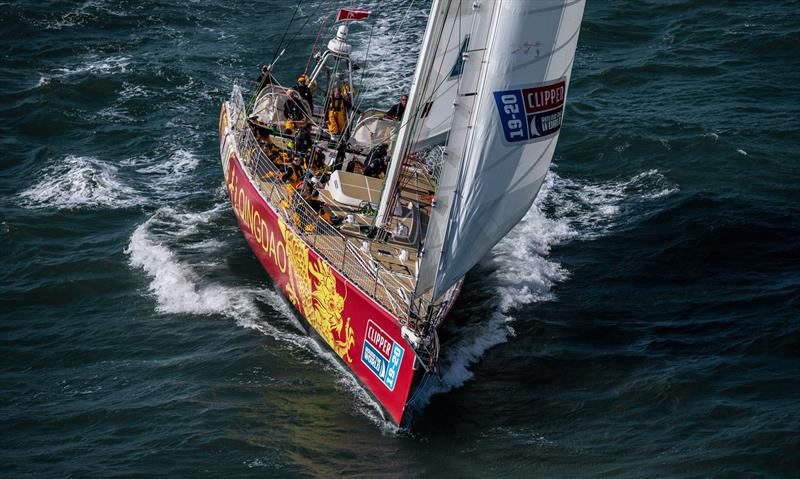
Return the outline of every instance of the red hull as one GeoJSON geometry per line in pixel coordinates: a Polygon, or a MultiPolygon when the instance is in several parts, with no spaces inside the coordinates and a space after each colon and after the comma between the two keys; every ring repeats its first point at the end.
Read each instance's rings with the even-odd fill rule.
{"type": "Polygon", "coordinates": [[[298,312],[340,358],[343,362],[380,403],[396,423],[401,424],[414,379],[416,354],[401,335],[401,326],[395,318],[346,278],[332,265],[316,253],[278,214],[256,189],[240,163],[231,136],[225,134],[227,118],[223,107],[220,129],[221,150],[223,155],[223,165],[227,164],[225,176],[229,194],[239,224],[249,245],[264,268],[298,312]]]}

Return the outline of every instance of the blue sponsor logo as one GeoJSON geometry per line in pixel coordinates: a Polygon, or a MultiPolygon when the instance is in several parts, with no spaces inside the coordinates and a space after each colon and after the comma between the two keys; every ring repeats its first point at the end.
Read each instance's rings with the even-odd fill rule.
{"type": "Polygon", "coordinates": [[[555,134],[560,128],[562,121],[566,89],[566,83],[564,79],[542,85],[518,89],[493,92],[506,141],[510,143],[535,140],[555,134]]]}
{"type": "Polygon", "coordinates": [[[391,391],[394,389],[397,378],[404,354],[404,349],[381,329],[370,320],[368,322],[362,352],[361,360],[386,386],[391,391]]]}
{"type": "Polygon", "coordinates": [[[520,90],[507,90],[509,91],[494,92],[494,96],[497,104],[505,136],[506,141],[511,142],[516,142],[530,139],[529,138],[528,121],[523,109],[522,98],[522,94],[520,90]]]}

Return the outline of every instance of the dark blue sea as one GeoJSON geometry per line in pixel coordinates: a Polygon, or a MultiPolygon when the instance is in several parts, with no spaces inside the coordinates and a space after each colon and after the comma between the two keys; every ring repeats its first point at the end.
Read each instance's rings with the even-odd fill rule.
{"type": "Polygon", "coordinates": [[[290,84],[303,69],[321,26],[323,42],[331,36],[328,15],[344,4],[372,9],[372,18],[350,30],[367,104],[387,108],[409,85],[430,3],[424,0],[301,1],[299,11],[293,1],[18,0],[0,3],[0,477],[437,477],[800,478],[800,1],[590,0],[586,8],[560,142],[544,189],[525,219],[467,276],[463,292],[443,331],[442,381],[409,428],[399,429],[383,420],[377,407],[326,351],[309,339],[247,246],[224,193],[217,140],[218,111],[236,81],[251,93],[260,66],[271,61],[281,40],[292,41],[277,66],[277,80],[290,84]]]}

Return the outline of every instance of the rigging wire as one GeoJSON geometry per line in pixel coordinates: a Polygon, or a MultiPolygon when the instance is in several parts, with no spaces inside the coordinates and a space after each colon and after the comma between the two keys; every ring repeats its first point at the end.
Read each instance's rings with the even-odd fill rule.
{"type": "MultiPolygon", "coordinates": [[[[409,16],[411,9],[414,5],[416,0],[412,0],[409,5],[398,27],[394,31],[390,40],[390,44],[394,44],[397,36],[403,29],[405,23],[409,16]]],[[[358,109],[363,101],[365,95],[371,91],[374,84],[373,80],[377,73],[378,72],[374,72],[364,83],[369,86],[365,86],[363,93],[359,95],[359,100],[354,109],[358,109]]]]}
{"type": "MultiPolygon", "coordinates": [[[[300,33],[301,32],[305,29],[305,27],[310,19],[313,15],[306,15],[305,17],[305,21],[289,40],[286,45],[293,43],[294,41],[300,33]]],[[[319,13],[319,8],[315,11],[319,13]]]]}
{"type": "Polygon", "coordinates": [[[287,34],[299,10],[303,0],[299,0],[288,24],[287,25],[268,65],[267,75],[263,75],[259,82],[255,91],[248,103],[248,108],[252,108],[255,102],[257,96],[260,92],[266,81],[268,81],[271,76],[271,71],[277,58],[283,55],[286,49],[282,47],[287,34]]]}
{"type": "MultiPolygon", "coordinates": [[[[369,67],[370,64],[368,60],[365,69],[359,74],[359,82],[366,85],[363,92],[359,92],[357,100],[352,102],[352,112],[358,111],[365,98],[365,95],[374,89],[374,78],[378,73],[369,67]],[[366,80],[367,72],[371,73],[366,80]]],[[[303,0],[299,0],[291,18],[273,55],[273,59],[269,66],[274,66],[275,58],[280,58],[285,50],[284,43],[291,27],[297,17],[303,0]]],[[[303,113],[307,120],[319,130],[315,140],[319,141],[326,122],[325,114],[330,98],[326,98],[323,114],[322,125],[315,122],[312,114],[303,113]]],[[[390,38],[392,44],[405,25],[416,0],[412,0],[405,12],[399,25],[390,38]]],[[[337,61],[326,85],[330,96],[331,88],[339,71],[339,62],[337,61]]],[[[304,29],[312,15],[305,15],[305,20],[301,26],[285,44],[290,45],[304,29]]],[[[269,78],[265,76],[259,84],[250,102],[250,106],[252,107],[258,94],[261,90],[264,82],[269,78]]],[[[329,16],[325,16],[314,43],[315,49],[329,16]]],[[[371,28],[367,51],[367,59],[371,49],[371,45],[375,29],[374,22],[371,28]]],[[[348,130],[356,122],[357,117],[353,114],[348,122],[348,130]]],[[[335,147],[338,148],[345,139],[346,135],[341,134],[335,147]]],[[[313,56],[313,49],[304,71],[306,72],[313,56]]],[[[322,4],[315,10],[317,13],[321,8],[322,4]]],[[[279,82],[274,80],[276,85],[281,86],[279,82]]],[[[351,93],[354,87],[350,84],[351,93]]]]}
{"type": "MultiPolygon", "coordinates": [[[[353,106],[354,111],[358,111],[367,94],[372,91],[373,87],[375,84],[374,79],[378,72],[373,72],[369,78],[365,81],[363,79],[366,73],[362,73],[359,79],[364,86],[363,91],[358,94],[358,99],[353,106]]],[[[394,31],[390,39],[390,44],[394,44],[397,36],[402,31],[407,19],[409,18],[411,10],[415,4],[415,0],[412,0],[406,10],[398,27],[394,31]]],[[[373,37],[375,24],[373,22],[373,26],[370,35],[367,53],[371,47],[372,35],[373,37]]],[[[383,190],[386,186],[385,181],[381,188],[381,195],[383,194],[383,190]]],[[[369,59],[365,56],[366,64],[370,65],[369,59]]],[[[368,65],[364,67],[369,69],[368,65]]],[[[373,227],[374,225],[374,218],[373,220],[373,227]]]]}
{"type": "MultiPolygon", "coordinates": [[[[281,51],[277,56],[273,55],[273,58],[269,65],[271,71],[277,61],[286,51],[286,47],[283,47],[284,41],[294,20],[296,15],[299,10],[303,0],[299,0],[294,13],[287,26],[275,52],[281,51]]],[[[294,41],[305,28],[309,21],[313,17],[317,17],[322,7],[321,3],[313,13],[299,18],[306,18],[302,25],[298,28],[286,44],[287,47],[294,42],[294,41]]],[[[249,103],[250,108],[254,105],[257,96],[268,77],[266,77],[261,79],[249,103]]],[[[276,79],[273,78],[274,82],[280,86],[276,79]]],[[[327,18],[326,16],[323,22],[323,27],[327,18]]],[[[306,69],[303,74],[307,71],[308,64],[307,62],[306,69]]],[[[322,28],[321,26],[320,33],[321,35],[322,28]]],[[[311,58],[310,56],[309,61],[310,63],[311,58]]],[[[319,37],[318,33],[317,40],[319,37]]]]}
{"type": "Polygon", "coordinates": [[[325,16],[322,22],[319,30],[315,40],[312,46],[312,48],[304,70],[304,75],[307,74],[310,63],[316,53],[316,49],[323,30],[327,21],[331,14],[325,16]]]}
{"type": "MultiPolygon", "coordinates": [[[[365,65],[360,74],[359,75],[359,81],[363,86],[364,82],[364,77],[369,69],[371,64],[368,59],[370,53],[372,40],[374,35],[375,23],[373,22],[368,40],[367,48],[364,57],[365,61],[365,65]]],[[[361,97],[359,94],[359,100],[361,97]]]]}
{"type": "Polygon", "coordinates": [[[274,53],[270,64],[275,61],[275,60],[278,55],[278,51],[283,47],[283,43],[290,28],[299,10],[303,0],[298,0],[298,2],[291,18],[285,29],[282,37],[274,53]]]}
{"type": "MultiPolygon", "coordinates": [[[[410,123],[410,128],[414,128],[410,136],[413,139],[407,143],[399,158],[402,163],[417,142],[421,134],[421,122],[414,125],[413,120],[432,102],[435,94],[448,79],[447,75],[442,76],[440,81],[441,68],[436,69],[435,65],[431,65],[431,71],[436,70],[436,78],[429,77],[425,78],[421,90],[424,100],[419,103],[415,111],[403,115],[401,127],[410,123]],[[433,89],[429,95],[425,95],[429,83],[433,83],[433,89]]],[[[398,184],[394,185],[394,190],[385,211],[385,215],[390,218],[399,198],[400,185],[398,180],[398,184]]],[[[449,45],[450,45],[455,27],[456,20],[451,27],[445,47],[445,51],[449,45]]],[[[437,34],[440,41],[445,32],[446,23],[443,23],[437,34]]],[[[447,12],[451,9],[452,1],[446,7],[447,12]]],[[[461,0],[457,0],[459,10],[461,5],[461,0]]],[[[444,56],[442,56],[442,63],[444,60],[444,56]]],[[[382,185],[385,189],[386,184],[382,185]]],[[[419,81],[423,79],[415,79],[419,81]]]]}

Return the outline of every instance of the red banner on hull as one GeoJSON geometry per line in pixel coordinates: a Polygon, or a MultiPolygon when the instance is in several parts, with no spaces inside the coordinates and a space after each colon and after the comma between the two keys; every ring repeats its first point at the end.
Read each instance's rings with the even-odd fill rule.
{"type": "Polygon", "coordinates": [[[391,315],[349,281],[305,243],[264,200],[244,172],[236,156],[231,154],[225,176],[230,198],[239,223],[248,243],[262,265],[297,310],[389,413],[397,424],[401,423],[413,380],[415,353],[402,337],[399,324],[391,315]]]}

